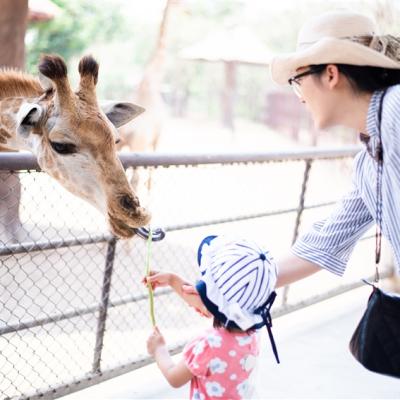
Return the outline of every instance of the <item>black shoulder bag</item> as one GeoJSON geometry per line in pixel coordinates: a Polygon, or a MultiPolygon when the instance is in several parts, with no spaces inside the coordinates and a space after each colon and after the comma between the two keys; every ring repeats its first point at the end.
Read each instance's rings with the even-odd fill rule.
{"type": "MultiPolygon", "coordinates": [[[[366,310],[353,334],[349,344],[350,350],[354,357],[366,368],[371,371],[400,378],[400,296],[386,293],[379,289],[377,286],[365,281],[373,287],[372,292],[369,298],[366,310]]],[[[377,193],[376,208],[377,212],[376,221],[376,250],[375,255],[376,273],[375,282],[379,282],[379,272],[378,267],[380,259],[381,247],[382,205],[382,188],[383,150],[381,138],[381,120],[383,99],[385,92],[381,96],[378,115],[379,119],[379,138],[375,159],[377,163],[377,193]]]]}

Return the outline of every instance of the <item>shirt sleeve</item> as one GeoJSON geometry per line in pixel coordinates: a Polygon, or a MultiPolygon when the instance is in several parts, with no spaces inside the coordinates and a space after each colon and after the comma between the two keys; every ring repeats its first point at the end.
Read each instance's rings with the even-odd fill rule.
{"type": "Polygon", "coordinates": [[[326,219],[314,223],[310,231],[298,239],[292,248],[292,253],[304,259],[315,263],[333,273],[340,276],[344,274],[348,260],[358,239],[368,230],[373,223],[373,218],[370,213],[361,197],[358,189],[355,188],[341,200],[332,214],[326,219]]]}
{"type": "Polygon", "coordinates": [[[210,356],[209,345],[205,337],[198,337],[186,345],[183,350],[183,357],[185,361],[186,365],[192,374],[197,377],[204,378],[209,375],[209,366],[210,356]]]}

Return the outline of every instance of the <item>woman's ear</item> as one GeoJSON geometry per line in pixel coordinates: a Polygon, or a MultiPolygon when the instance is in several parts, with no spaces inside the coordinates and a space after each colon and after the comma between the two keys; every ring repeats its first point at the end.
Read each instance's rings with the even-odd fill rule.
{"type": "Polygon", "coordinates": [[[339,70],[337,66],[337,65],[332,64],[328,64],[325,71],[326,80],[327,86],[328,84],[329,89],[333,89],[338,85],[339,81],[339,70]]]}

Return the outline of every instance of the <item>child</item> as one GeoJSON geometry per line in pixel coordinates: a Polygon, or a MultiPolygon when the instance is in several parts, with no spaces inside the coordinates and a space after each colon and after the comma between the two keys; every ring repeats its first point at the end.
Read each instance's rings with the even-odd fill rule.
{"type": "Polygon", "coordinates": [[[249,386],[248,381],[251,372],[254,368],[259,349],[256,330],[266,324],[277,361],[279,361],[272,335],[270,330],[271,322],[269,311],[276,295],[274,291],[277,275],[277,267],[269,253],[251,241],[220,236],[207,236],[200,245],[198,252],[198,262],[202,276],[196,285],[197,294],[190,294],[184,287],[187,283],[178,275],[171,273],[152,272],[151,276],[145,278],[145,282],[150,282],[154,288],[160,286],[170,286],[189,304],[194,307],[202,314],[214,318],[213,328],[207,330],[186,345],[183,351],[183,359],[175,365],[169,354],[163,337],[157,327],[147,341],[148,353],[154,357],[162,373],[173,387],[179,387],[191,380],[190,399],[201,400],[218,398],[234,400],[248,397],[249,386]]]}

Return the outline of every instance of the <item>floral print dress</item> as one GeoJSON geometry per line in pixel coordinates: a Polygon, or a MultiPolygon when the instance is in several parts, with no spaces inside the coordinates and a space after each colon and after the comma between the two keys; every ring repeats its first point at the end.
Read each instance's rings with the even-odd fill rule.
{"type": "Polygon", "coordinates": [[[188,368],[194,376],[191,381],[190,394],[190,400],[226,399],[233,400],[248,398],[250,389],[249,377],[256,364],[257,357],[259,352],[258,338],[256,332],[246,333],[232,333],[223,328],[213,328],[206,331],[186,345],[183,351],[184,359],[188,368]]]}

